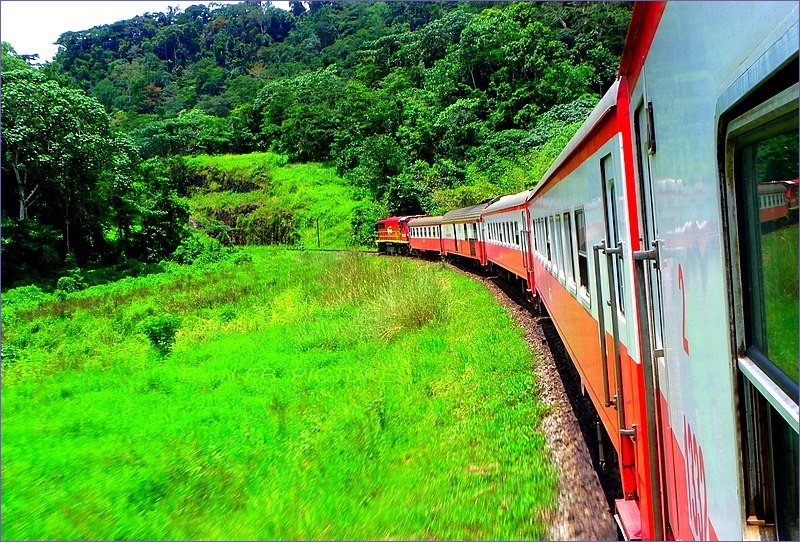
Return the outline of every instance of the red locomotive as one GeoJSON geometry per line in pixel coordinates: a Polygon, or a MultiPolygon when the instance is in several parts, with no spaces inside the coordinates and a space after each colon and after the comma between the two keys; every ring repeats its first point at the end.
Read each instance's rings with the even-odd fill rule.
{"type": "Polygon", "coordinates": [[[378,221],[376,226],[378,251],[382,253],[392,254],[396,253],[403,254],[407,254],[409,250],[408,221],[419,215],[411,216],[399,216],[391,217],[378,221]]]}
{"type": "Polygon", "coordinates": [[[643,2],[635,4],[616,81],[534,189],[435,217],[414,219],[411,237],[414,249],[460,257],[495,269],[522,284],[533,302],[547,309],[618,456],[623,494],[616,501],[615,516],[626,539],[798,539],[798,433],[800,429],[798,374],[798,243],[797,202],[798,102],[798,5],[790,2],[643,2]]]}

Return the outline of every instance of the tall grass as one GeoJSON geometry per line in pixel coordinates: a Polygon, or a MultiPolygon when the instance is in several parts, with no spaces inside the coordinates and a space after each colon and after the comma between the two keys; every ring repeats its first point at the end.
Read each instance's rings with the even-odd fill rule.
{"type": "Polygon", "coordinates": [[[252,248],[253,263],[223,262],[195,274],[176,266],[168,272],[87,289],[58,300],[23,292],[4,311],[4,349],[14,349],[14,359],[3,366],[3,532],[6,538],[225,538],[542,538],[548,536],[546,519],[555,505],[555,474],[537,426],[540,416],[528,350],[506,311],[479,285],[440,266],[359,255],[317,254],[252,248]],[[180,319],[172,352],[155,352],[140,324],[162,313],[180,319]]]}

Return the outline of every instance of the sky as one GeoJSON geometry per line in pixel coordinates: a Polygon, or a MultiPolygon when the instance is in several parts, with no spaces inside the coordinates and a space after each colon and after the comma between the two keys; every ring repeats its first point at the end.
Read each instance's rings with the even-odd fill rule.
{"type": "MultiPolygon", "coordinates": [[[[183,10],[192,5],[213,3],[201,0],[180,0],[162,1],[158,0],[138,1],[82,1],[62,0],[56,1],[0,0],[0,40],[9,42],[18,54],[39,54],[39,62],[50,61],[58,49],[54,43],[65,31],[77,31],[134,17],[146,13],[166,12],[169,5],[183,10]]],[[[277,7],[288,8],[288,2],[272,2],[277,7]]],[[[215,3],[229,4],[238,2],[221,0],[215,3]]]]}

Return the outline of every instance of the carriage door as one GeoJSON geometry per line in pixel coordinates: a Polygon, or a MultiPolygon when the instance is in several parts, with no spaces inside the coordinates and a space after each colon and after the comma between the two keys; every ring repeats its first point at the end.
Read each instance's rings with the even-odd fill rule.
{"type": "Polygon", "coordinates": [[[658,436],[648,439],[648,454],[652,459],[650,476],[652,493],[648,496],[653,505],[655,539],[663,539],[666,533],[662,533],[662,488],[665,482],[669,501],[663,503],[668,513],[667,524],[678,525],[677,490],[678,486],[673,467],[670,463],[665,463],[665,457],[675,457],[675,450],[663,448],[672,443],[663,443],[663,431],[659,381],[665,386],[668,381],[663,342],[662,281],[660,265],[660,241],[655,221],[656,211],[654,202],[649,158],[656,153],[654,124],[652,103],[641,101],[634,114],[635,160],[636,164],[640,239],[640,250],[634,253],[635,284],[637,301],[639,340],[641,346],[648,434],[658,436]]]}
{"type": "MultiPolygon", "coordinates": [[[[613,343],[613,357],[614,387],[609,390],[610,380],[608,376],[608,365],[604,359],[604,383],[608,391],[607,396],[612,394],[610,403],[617,409],[620,430],[625,429],[623,402],[621,384],[621,343],[619,323],[620,314],[624,314],[622,268],[620,257],[622,252],[621,245],[619,214],[617,207],[618,185],[616,178],[613,158],[610,154],[601,159],[600,167],[605,224],[605,241],[594,249],[605,254],[606,284],[598,288],[600,303],[599,309],[607,315],[601,319],[601,350],[608,350],[605,334],[610,330],[613,343]]],[[[602,259],[596,256],[595,261],[598,285],[602,279],[602,259]]]]}
{"type": "Polygon", "coordinates": [[[521,223],[522,228],[519,233],[520,245],[520,249],[522,253],[523,266],[526,270],[531,268],[532,257],[531,256],[532,252],[530,248],[530,232],[527,228],[527,223],[525,215],[525,211],[521,211],[521,223]]]}
{"type": "Polygon", "coordinates": [[[467,236],[469,240],[469,250],[472,257],[476,257],[477,229],[477,223],[473,223],[465,226],[465,236],[467,236]],[[469,227],[470,232],[468,236],[467,232],[469,227]]]}

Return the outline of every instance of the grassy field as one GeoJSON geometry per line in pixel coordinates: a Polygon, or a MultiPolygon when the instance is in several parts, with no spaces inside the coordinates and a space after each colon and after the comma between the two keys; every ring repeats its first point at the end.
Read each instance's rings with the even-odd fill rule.
{"type": "MultiPolygon", "coordinates": [[[[358,201],[353,189],[336,174],[334,167],[313,163],[287,165],[285,157],[270,153],[253,153],[244,155],[200,156],[185,159],[188,169],[212,179],[206,190],[196,192],[189,201],[192,215],[203,224],[213,223],[220,210],[235,216],[247,215],[240,219],[239,226],[246,230],[254,230],[253,221],[270,221],[277,216],[282,221],[289,222],[298,235],[295,244],[311,248],[318,246],[317,227],[319,225],[319,245],[324,248],[347,248],[352,238],[351,220],[358,201]]],[[[254,239],[252,244],[261,244],[260,240],[254,239]]]]}
{"type": "Polygon", "coordinates": [[[764,278],[768,352],[770,359],[794,381],[798,381],[798,312],[798,224],[793,224],[778,229],[765,235],[762,239],[762,267],[764,278]]]}
{"type": "Polygon", "coordinates": [[[555,508],[556,476],[537,424],[543,412],[537,402],[531,356],[507,312],[480,285],[441,266],[398,259],[251,248],[252,261],[224,262],[201,268],[169,266],[166,272],[94,287],[59,298],[30,288],[11,290],[3,298],[2,532],[5,538],[171,539],[358,538],[494,539],[547,537],[547,516],[555,508]],[[180,321],[172,351],[162,356],[142,332],[146,323],[167,313],[180,321]]]}

